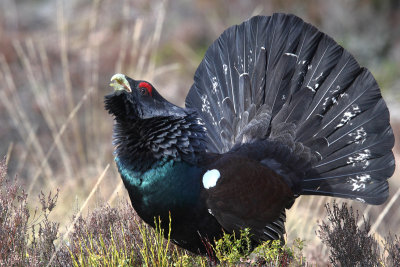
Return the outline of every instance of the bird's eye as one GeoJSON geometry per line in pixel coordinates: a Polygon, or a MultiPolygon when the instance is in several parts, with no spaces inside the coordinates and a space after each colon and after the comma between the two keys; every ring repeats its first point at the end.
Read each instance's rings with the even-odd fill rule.
{"type": "Polygon", "coordinates": [[[143,87],[142,87],[138,90],[140,90],[141,95],[145,96],[149,95],[149,93],[147,89],[143,87]]]}
{"type": "Polygon", "coordinates": [[[152,87],[149,83],[145,82],[140,82],[142,83],[139,83],[138,89],[142,96],[152,96],[152,87]]]}

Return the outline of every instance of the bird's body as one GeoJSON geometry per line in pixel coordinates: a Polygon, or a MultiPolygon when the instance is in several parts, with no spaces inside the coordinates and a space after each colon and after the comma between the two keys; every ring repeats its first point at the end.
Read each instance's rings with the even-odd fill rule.
{"type": "Polygon", "coordinates": [[[201,184],[197,178],[201,175],[201,169],[184,162],[174,163],[172,160],[167,162],[163,162],[157,167],[139,177],[145,181],[141,185],[136,184],[132,185],[129,181],[135,180],[135,184],[140,178],[126,177],[132,175],[129,171],[128,172],[118,160],[117,163],[132,202],[139,216],[146,222],[154,227],[155,218],[161,218],[163,228],[168,230],[170,213],[172,217],[173,225],[172,240],[176,243],[192,251],[198,252],[198,247],[203,254],[205,249],[201,239],[198,238],[199,233],[211,233],[212,236],[220,236],[222,233],[222,229],[214,217],[210,216],[205,205],[199,200],[200,196],[200,188],[201,184]],[[194,220],[197,224],[192,224],[194,220]]]}
{"type": "Polygon", "coordinates": [[[355,199],[372,204],[382,204],[388,197],[388,179],[395,169],[392,149],[394,140],[389,121],[389,114],[376,83],[369,71],[360,67],[353,57],[329,37],[293,15],[276,14],[270,17],[256,17],[225,31],[207,52],[195,75],[195,82],[186,99],[186,108],[178,107],[163,99],[149,82],[133,80],[121,73],[112,78],[116,92],[105,97],[106,108],[115,118],[114,141],[117,166],[136,211],[146,222],[154,226],[154,217],[160,217],[164,228],[168,228],[169,216],[172,220],[171,238],[177,244],[193,252],[206,253],[205,243],[221,237],[223,231],[231,232],[250,227],[254,242],[282,238],[284,233],[285,212],[299,195],[324,195],[355,199]]]}

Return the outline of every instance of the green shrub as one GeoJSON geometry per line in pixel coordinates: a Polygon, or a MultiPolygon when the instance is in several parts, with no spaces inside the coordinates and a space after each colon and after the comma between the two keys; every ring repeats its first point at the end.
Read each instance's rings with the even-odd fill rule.
{"type": "MultiPolygon", "coordinates": [[[[134,250],[128,251],[126,244],[125,239],[123,239],[123,245],[122,249],[115,243],[114,236],[111,228],[110,230],[111,242],[107,245],[104,240],[100,233],[98,240],[94,239],[92,233],[87,233],[87,236],[82,236],[79,242],[80,252],[81,253],[75,254],[70,250],[71,259],[72,259],[73,266],[122,266],[133,266],[135,262],[134,250]]],[[[122,229],[122,236],[124,236],[124,232],[122,229]]]]}
{"type": "Polygon", "coordinates": [[[254,249],[253,253],[256,259],[256,262],[270,266],[304,266],[305,262],[305,257],[301,254],[304,247],[304,241],[300,239],[295,239],[291,247],[286,245],[282,245],[281,241],[277,240],[271,241],[267,241],[261,244],[261,245],[254,249]]]}
{"type": "Polygon", "coordinates": [[[231,234],[224,233],[223,237],[220,239],[215,241],[214,252],[219,261],[223,264],[227,264],[232,265],[238,263],[242,260],[248,257],[251,251],[250,229],[246,228],[246,229],[240,231],[240,238],[236,238],[235,233],[231,234]]]}
{"type": "Polygon", "coordinates": [[[164,229],[161,228],[161,219],[154,219],[155,229],[150,228],[149,226],[143,223],[138,224],[138,228],[140,232],[143,243],[142,247],[140,249],[144,264],[147,266],[168,266],[170,257],[169,252],[170,243],[171,223],[171,217],[169,217],[168,237],[165,241],[164,236],[164,229]]]}
{"type": "Polygon", "coordinates": [[[215,254],[222,266],[244,265],[257,266],[261,265],[264,266],[305,266],[305,259],[302,254],[302,251],[304,247],[304,241],[299,239],[295,239],[291,247],[284,245],[278,240],[263,242],[253,250],[251,238],[250,229],[246,228],[240,232],[240,238],[236,237],[235,233],[231,234],[224,233],[223,237],[215,242],[215,246],[213,246],[215,254]]]}

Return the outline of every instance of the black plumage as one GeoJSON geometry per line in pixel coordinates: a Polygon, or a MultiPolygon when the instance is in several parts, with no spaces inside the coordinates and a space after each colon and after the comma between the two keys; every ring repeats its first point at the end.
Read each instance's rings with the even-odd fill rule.
{"type": "Polygon", "coordinates": [[[371,204],[382,204],[388,197],[388,179],[393,173],[395,164],[392,150],[394,139],[389,122],[389,113],[376,81],[368,70],[360,67],[356,60],[331,38],[294,15],[276,14],[270,17],[258,16],[226,30],[208,49],[195,74],[194,83],[186,97],[186,108],[177,107],[164,99],[149,82],[136,81],[122,74],[113,76],[115,92],[105,97],[106,109],[115,117],[114,138],[117,165],[136,211],[148,224],[153,224],[153,216],[161,216],[165,228],[170,211],[172,218],[172,238],[175,243],[194,252],[205,253],[204,241],[220,237],[223,231],[231,232],[250,227],[255,243],[265,240],[280,239],[284,235],[285,210],[289,209],[298,195],[323,195],[354,199],[371,204]]]}

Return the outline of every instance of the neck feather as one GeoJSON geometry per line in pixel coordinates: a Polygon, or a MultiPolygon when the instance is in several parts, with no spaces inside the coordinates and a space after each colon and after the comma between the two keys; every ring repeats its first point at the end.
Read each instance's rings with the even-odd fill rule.
{"type": "Polygon", "coordinates": [[[116,121],[114,128],[114,138],[115,152],[117,156],[136,171],[145,171],[160,160],[167,160],[172,159],[176,161],[183,160],[194,163],[196,160],[196,156],[206,150],[206,136],[205,129],[198,118],[193,114],[186,114],[188,115],[177,117],[173,116],[161,117],[132,121],[116,121]]]}

